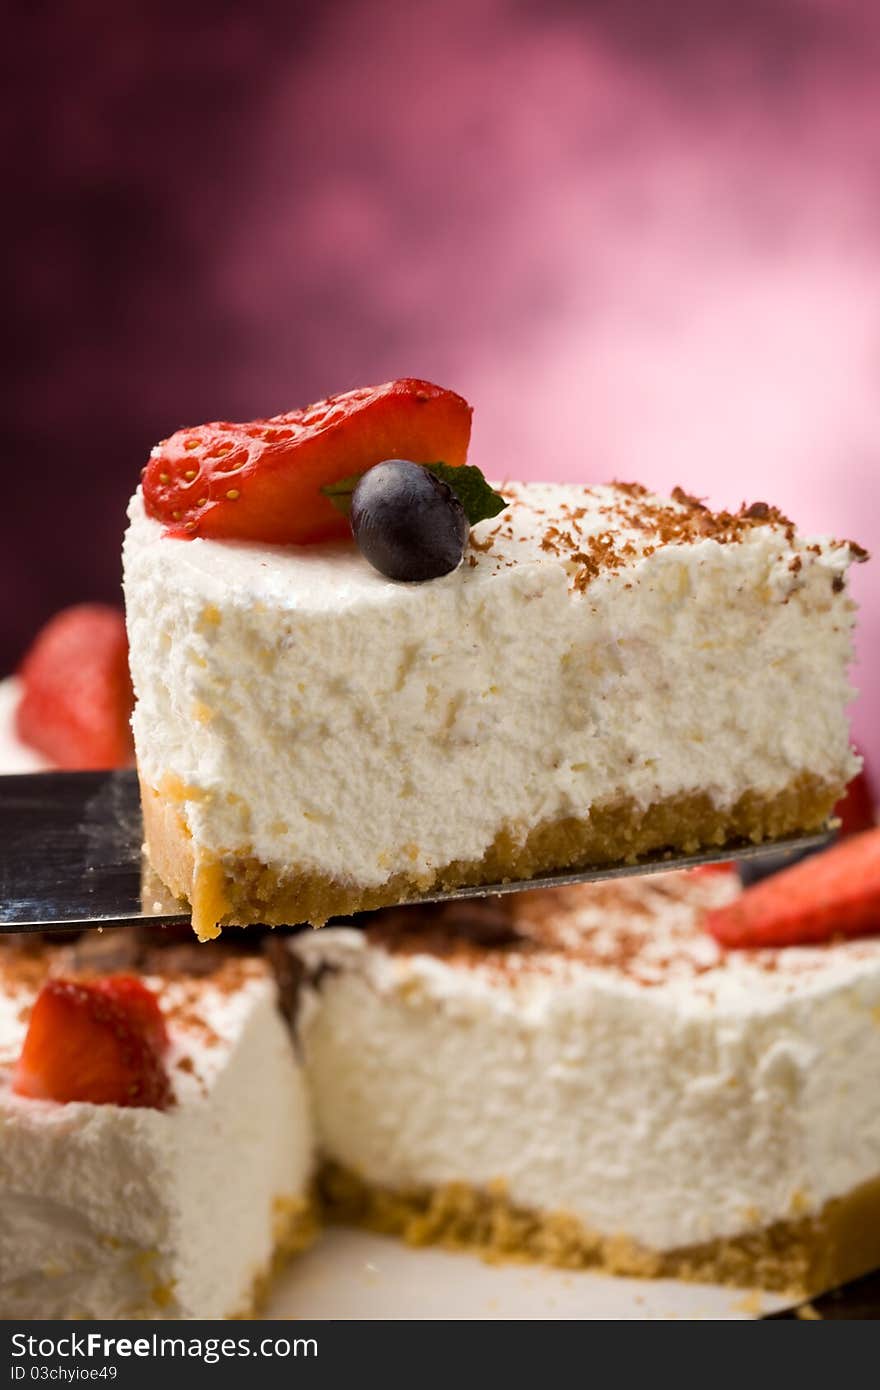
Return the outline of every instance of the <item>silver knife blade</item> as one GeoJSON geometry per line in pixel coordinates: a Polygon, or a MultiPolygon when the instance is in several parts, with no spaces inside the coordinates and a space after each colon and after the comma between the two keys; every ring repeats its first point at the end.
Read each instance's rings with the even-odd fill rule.
{"type": "MultiPolygon", "coordinates": [[[[134,770],[104,772],[49,772],[0,776],[0,933],[130,925],[145,920],[170,923],[189,921],[188,906],[173,898],[150,870],[143,856],[139,790],[134,770]]],[[[636,863],[565,870],[535,878],[433,892],[407,901],[430,903],[566,885],[697,866],[732,859],[752,859],[766,854],[795,853],[823,847],[832,837],[831,831],[755,844],[726,845],[692,854],[658,853],[636,863]]]]}
{"type": "Polygon", "coordinates": [[[123,925],[147,918],[186,922],[189,914],[185,906],[170,897],[161,886],[144,880],[141,813],[137,778],[133,770],[101,772],[43,772],[0,776],[0,931],[22,931],[83,926],[123,925]]]}

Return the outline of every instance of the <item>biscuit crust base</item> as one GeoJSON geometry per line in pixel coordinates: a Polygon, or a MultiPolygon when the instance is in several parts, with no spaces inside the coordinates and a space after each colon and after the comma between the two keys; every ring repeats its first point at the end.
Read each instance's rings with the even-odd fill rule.
{"type": "Polygon", "coordinates": [[[234,1319],[248,1320],[258,1317],[268,1298],[274,1281],[292,1258],[308,1249],[318,1237],[321,1225],[318,1199],[311,1191],[307,1196],[300,1198],[277,1198],[274,1205],[273,1218],[273,1253],[266,1266],[255,1274],[249,1296],[242,1308],[229,1316],[234,1319]]]}
{"type": "Polygon", "coordinates": [[[592,1268],[630,1277],[666,1278],[787,1292],[798,1298],[811,1297],[864,1274],[880,1265],[880,1177],[827,1204],[817,1213],[799,1215],[738,1236],[722,1237],[685,1248],[663,1251],[650,1250],[624,1234],[609,1236],[589,1231],[575,1216],[562,1212],[533,1212],[510,1203],[502,1181],[480,1190],[461,1183],[395,1192],[371,1186],[340,1166],[328,1164],[320,1177],[320,1192],[325,1220],[396,1236],[415,1246],[434,1245],[477,1253],[490,1261],[528,1261],[572,1269],[592,1268]]]}
{"type": "Polygon", "coordinates": [[[323,924],[329,919],[398,904],[438,889],[529,879],[553,871],[632,862],[664,850],[694,853],[701,849],[747,842],[756,843],[821,830],[843,789],[804,772],[773,796],[746,790],[732,807],[718,807],[706,792],[683,793],[643,808],[624,796],[593,805],[586,818],[569,817],[538,825],[525,833],[505,827],[479,860],[452,862],[427,875],[399,872],[379,886],[364,886],[309,872],[280,871],[233,847],[215,855],[196,850],[183,814],[183,799],[141,783],[145,838],[151,866],[172,894],[191,903],[194,929],[202,940],[217,935],[221,926],[323,924]]]}

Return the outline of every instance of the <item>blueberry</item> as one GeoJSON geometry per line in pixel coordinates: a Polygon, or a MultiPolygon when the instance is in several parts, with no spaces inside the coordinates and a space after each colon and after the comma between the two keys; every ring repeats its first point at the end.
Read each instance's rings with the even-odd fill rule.
{"type": "Polygon", "coordinates": [[[448,485],[425,467],[405,460],[393,459],[379,463],[364,474],[353,492],[350,518],[353,535],[363,555],[381,573],[392,580],[420,582],[439,577],[453,571],[461,562],[469,533],[469,525],[461,503],[448,485]]]}

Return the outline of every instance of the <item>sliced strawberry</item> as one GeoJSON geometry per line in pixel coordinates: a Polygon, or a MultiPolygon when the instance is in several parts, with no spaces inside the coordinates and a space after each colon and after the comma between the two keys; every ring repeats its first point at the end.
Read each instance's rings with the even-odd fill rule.
{"type": "Polygon", "coordinates": [[[776,947],[827,942],[838,936],[851,938],[880,932],[880,827],[845,839],[829,850],[803,860],[746,890],[735,901],[708,914],[704,925],[726,947],[776,947]]]}
{"type": "Polygon", "coordinates": [[[696,866],[690,872],[695,876],[706,876],[722,874],[730,874],[736,871],[736,864],[732,861],[728,860],[724,861],[712,862],[696,866]]]}
{"type": "Polygon", "coordinates": [[[472,409],[462,397],[424,381],[405,379],[340,394],[301,410],[245,424],[217,422],[178,431],[154,449],[142,476],[146,511],[168,527],[170,534],[187,537],[234,538],[281,544],[305,544],[350,536],[349,524],[320,489],[363,471],[386,459],[403,458],[418,463],[443,462],[453,467],[465,463],[470,435],[472,409]]]}
{"type": "Polygon", "coordinates": [[[137,984],[145,995],[150,993],[140,982],[126,979],[121,987],[110,978],[92,983],[50,978],[35,1001],[12,1086],[16,1094],[35,1099],[165,1109],[171,1102],[171,1087],[163,1061],[156,1022],[142,998],[136,998],[132,985],[137,984]]]}
{"type": "Polygon", "coordinates": [[[128,651],[123,615],[115,609],[101,604],[82,604],[63,610],[46,624],[25,656],[19,671],[23,689],[16,716],[17,735],[62,769],[83,770],[124,766],[132,761],[132,744],[129,723],[133,699],[128,668],[128,651]]]}
{"type": "Polygon", "coordinates": [[[843,837],[874,827],[877,823],[873,790],[865,768],[861,772],[848,784],[845,795],[834,808],[834,814],[842,821],[840,833],[843,837]]]}
{"type": "Polygon", "coordinates": [[[93,988],[120,1005],[157,1052],[162,1052],[168,1043],[167,1028],[157,995],[137,977],[132,975],[116,975],[99,978],[92,982],[93,988]]]}

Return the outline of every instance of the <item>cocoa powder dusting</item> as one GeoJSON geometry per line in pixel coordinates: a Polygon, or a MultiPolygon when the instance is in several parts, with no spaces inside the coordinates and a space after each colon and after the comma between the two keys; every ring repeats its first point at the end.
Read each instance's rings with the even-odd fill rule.
{"type": "MultiPolygon", "coordinates": [[[[662,546],[688,545],[709,538],[721,544],[736,544],[757,527],[772,526],[781,529],[789,545],[796,539],[794,525],[780,510],[763,501],[742,505],[738,512],[711,511],[704,501],[675,486],[670,502],[652,496],[639,483],[613,483],[613,500],[590,508],[562,502],[555,519],[545,526],[537,541],[541,550],[571,566],[571,587],[582,594],[600,574],[614,572],[640,556],[649,556],[662,546]],[[609,520],[607,526],[598,531],[588,530],[584,518],[598,515],[609,520]],[[633,543],[632,531],[642,537],[638,544],[633,543]]],[[[529,506],[525,498],[512,492],[509,501],[510,514],[515,515],[518,509],[529,506]]],[[[509,524],[499,532],[503,537],[511,534],[509,524]]],[[[488,547],[488,541],[480,543],[481,550],[488,547]]]]}

